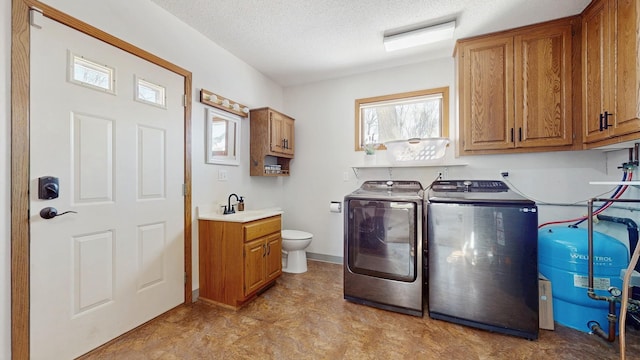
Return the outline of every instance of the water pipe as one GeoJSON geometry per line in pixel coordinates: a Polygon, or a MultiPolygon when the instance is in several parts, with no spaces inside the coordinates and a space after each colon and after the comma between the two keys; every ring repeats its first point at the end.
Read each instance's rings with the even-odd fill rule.
{"type": "Polygon", "coordinates": [[[594,266],[593,261],[594,257],[593,250],[593,204],[595,199],[589,199],[587,203],[588,205],[588,284],[587,295],[592,299],[606,301],[609,303],[609,311],[607,316],[608,324],[608,333],[603,330],[598,322],[594,321],[589,321],[587,325],[593,333],[610,342],[615,341],[615,333],[617,318],[615,311],[615,305],[620,295],[620,293],[616,297],[610,288],[610,292],[614,295],[610,297],[597,295],[594,290],[594,266]]]}
{"type": "Polygon", "coordinates": [[[623,278],[623,287],[621,307],[619,329],[619,344],[620,348],[621,360],[625,360],[625,349],[626,343],[625,334],[626,318],[627,308],[629,300],[629,288],[630,280],[633,269],[637,266],[640,255],[640,247],[636,246],[635,250],[634,250],[628,267],[623,278]]]}
{"type": "MultiPolygon", "coordinates": [[[[640,246],[636,246],[623,279],[622,291],[621,308],[619,327],[620,339],[619,337],[621,359],[624,360],[625,356],[625,341],[624,336],[625,332],[627,307],[632,303],[638,303],[632,299],[629,299],[629,285],[632,272],[637,263],[640,256],[640,246]]],[[[640,203],[639,199],[590,199],[588,202],[588,258],[593,259],[593,204],[595,201],[636,203],[640,203]]],[[[588,264],[588,294],[590,298],[597,300],[603,300],[610,301],[609,313],[608,317],[609,323],[609,329],[611,329],[611,324],[615,316],[615,306],[611,309],[611,302],[619,301],[617,296],[609,297],[599,296],[594,293],[594,269],[593,261],[590,260],[588,264]]],[[[602,330],[597,322],[589,322],[588,324],[594,333],[608,340],[615,337],[615,328],[607,334],[602,330]]]]}
{"type": "MultiPolygon", "coordinates": [[[[631,255],[634,251],[635,250],[639,240],[638,226],[634,220],[627,218],[623,218],[605,215],[596,215],[599,220],[611,222],[626,225],[628,234],[629,249],[631,255]]],[[[637,265],[635,270],[640,271],[637,265]]]]}
{"type": "MultiPolygon", "coordinates": [[[[627,185],[618,185],[611,197],[616,199],[620,197],[624,193],[628,187],[627,185]]],[[[603,204],[595,211],[594,210],[594,215],[597,215],[604,211],[607,208],[611,206],[612,202],[608,202],[603,204]]],[[[633,173],[629,173],[629,177],[627,180],[627,171],[626,168],[623,172],[623,176],[621,180],[623,182],[628,180],[631,181],[633,177],[633,173]]],[[[576,227],[586,220],[586,217],[583,217],[582,219],[570,226],[576,227]]]]}
{"type": "MultiPolygon", "coordinates": [[[[556,221],[547,222],[542,224],[537,227],[542,229],[542,227],[555,224],[559,224],[571,222],[577,222],[570,227],[575,227],[584,221],[588,219],[588,216],[584,216],[572,219],[556,221]]],[[[612,196],[611,200],[615,200],[619,199],[629,186],[626,185],[619,185],[612,196]]],[[[622,181],[630,181],[633,177],[632,170],[626,167],[627,164],[623,164],[624,169],[623,173],[623,177],[622,181]]],[[[597,215],[601,213],[613,204],[613,201],[608,201],[595,211],[592,215],[597,215]]]]}

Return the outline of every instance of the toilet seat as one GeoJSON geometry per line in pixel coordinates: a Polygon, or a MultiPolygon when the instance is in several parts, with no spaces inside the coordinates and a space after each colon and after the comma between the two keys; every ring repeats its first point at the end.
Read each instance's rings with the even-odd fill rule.
{"type": "Polygon", "coordinates": [[[303,240],[307,239],[312,238],[312,234],[307,232],[296,230],[282,230],[281,233],[282,238],[288,240],[303,240]]]}

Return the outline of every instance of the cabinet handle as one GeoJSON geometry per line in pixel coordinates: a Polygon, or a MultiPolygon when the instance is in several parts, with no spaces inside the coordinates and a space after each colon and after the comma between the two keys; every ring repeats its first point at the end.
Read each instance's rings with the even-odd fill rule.
{"type": "Polygon", "coordinates": [[[599,116],[599,130],[602,131],[613,125],[608,123],[608,117],[615,114],[609,113],[606,110],[603,115],[602,112],[599,116]]]}
{"type": "Polygon", "coordinates": [[[267,244],[267,255],[270,255],[270,244],[267,244]]]}
{"type": "Polygon", "coordinates": [[[289,149],[288,140],[289,139],[285,139],[285,149],[289,149]]]}
{"type": "Polygon", "coordinates": [[[285,140],[283,137],[282,142],[282,148],[285,148],[285,140]]]}
{"type": "Polygon", "coordinates": [[[604,129],[608,129],[608,127],[612,126],[612,125],[608,123],[608,117],[615,114],[609,113],[606,111],[605,110],[603,120],[604,118],[603,125],[604,129]]]}
{"type": "Polygon", "coordinates": [[[520,126],[519,130],[519,134],[518,141],[521,142],[522,142],[522,129],[520,126]]]}
{"type": "Polygon", "coordinates": [[[266,255],[266,244],[263,244],[263,257],[267,256],[266,255]]]}
{"type": "Polygon", "coordinates": [[[510,141],[513,142],[514,142],[514,128],[511,128],[510,131],[510,141]]]}

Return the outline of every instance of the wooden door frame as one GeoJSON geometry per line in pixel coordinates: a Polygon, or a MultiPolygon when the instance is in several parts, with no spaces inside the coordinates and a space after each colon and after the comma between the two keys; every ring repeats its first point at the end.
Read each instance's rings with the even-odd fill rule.
{"type": "Polygon", "coordinates": [[[185,184],[184,207],[184,262],[186,278],[184,292],[185,303],[192,303],[192,258],[191,171],[191,121],[192,99],[192,76],[191,72],[83,22],[36,0],[12,0],[11,53],[11,349],[12,359],[28,359],[30,355],[30,230],[29,225],[30,145],[29,141],[30,77],[30,9],[37,9],[47,17],[166,69],[184,77],[185,106],[184,113],[184,180],[185,184]]]}

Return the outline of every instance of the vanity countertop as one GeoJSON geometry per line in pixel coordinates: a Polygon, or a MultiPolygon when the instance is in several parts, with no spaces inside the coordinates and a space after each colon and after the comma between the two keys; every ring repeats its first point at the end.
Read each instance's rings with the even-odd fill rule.
{"type": "Polygon", "coordinates": [[[225,215],[211,209],[197,207],[197,218],[200,220],[225,221],[230,222],[248,222],[282,214],[284,212],[279,208],[273,208],[242,211],[237,211],[233,214],[229,214],[225,215]]]}

